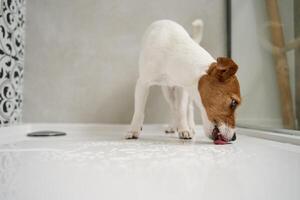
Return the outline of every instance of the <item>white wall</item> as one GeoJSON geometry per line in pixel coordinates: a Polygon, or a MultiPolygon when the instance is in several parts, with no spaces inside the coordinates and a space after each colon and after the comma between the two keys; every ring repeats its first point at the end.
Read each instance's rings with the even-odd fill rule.
{"type": "MultiPolygon", "coordinates": [[[[71,0],[27,0],[26,52],[26,58],[24,78],[24,105],[23,122],[75,122],[114,123],[129,123],[133,113],[133,102],[134,86],[137,78],[138,70],[137,62],[141,39],[144,31],[151,22],[160,19],[171,19],[177,21],[191,31],[191,22],[197,18],[202,18],[205,23],[203,46],[215,56],[222,56],[226,53],[225,40],[226,36],[225,21],[225,1],[213,0],[163,0],[159,1],[139,0],[71,0]]],[[[158,88],[153,88],[147,105],[146,118],[146,123],[157,123],[166,122],[169,114],[168,108],[158,88]]]]}
{"type": "MultiPolygon", "coordinates": [[[[279,97],[273,58],[271,53],[271,49],[267,46],[267,41],[270,41],[270,35],[267,23],[267,13],[265,1],[257,0],[247,0],[243,1],[237,0],[232,0],[232,51],[232,56],[240,66],[239,74],[243,100],[243,104],[238,113],[239,123],[253,124],[257,125],[275,127],[282,127],[279,97]]],[[[284,30],[285,40],[289,41],[294,38],[293,19],[293,0],[287,0],[283,1],[278,1],[284,30]]],[[[293,97],[295,92],[294,67],[294,51],[288,52],[288,59],[290,70],[290,79],[293,97]]]]}

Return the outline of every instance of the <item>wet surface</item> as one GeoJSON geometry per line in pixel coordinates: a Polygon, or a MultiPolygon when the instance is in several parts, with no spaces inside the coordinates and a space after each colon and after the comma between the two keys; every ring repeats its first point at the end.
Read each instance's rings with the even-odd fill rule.
{"type": "Polygon", "coordinates": [[[0,145],[0,199],[24,200],[57,199],[162,199],[252,199],[300,199],[300,146],[285,144],[238,135],[237,141],[227,145],[215,145],[210,141],[199,134],[193,141],[179,140],[176,135],[165,135],[162,130],[152,131],[144,130],[139,140],[123,140],[123,132],[118,131],[92,132],[73,132],[64,137],[34,138],[25,138],[16,142],[0,145]]]}

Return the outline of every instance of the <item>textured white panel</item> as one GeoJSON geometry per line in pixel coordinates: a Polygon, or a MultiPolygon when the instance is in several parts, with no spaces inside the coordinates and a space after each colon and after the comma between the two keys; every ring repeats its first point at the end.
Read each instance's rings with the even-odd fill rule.
{"type": "Polygon", "coordinates": [[[0,8],[0,125],[7,124],[21,121],[22,95],[22,82],[23,76],[24,62],[25,18],[25,0],[1,0],[0,3],[1,7],[0,8]]]}

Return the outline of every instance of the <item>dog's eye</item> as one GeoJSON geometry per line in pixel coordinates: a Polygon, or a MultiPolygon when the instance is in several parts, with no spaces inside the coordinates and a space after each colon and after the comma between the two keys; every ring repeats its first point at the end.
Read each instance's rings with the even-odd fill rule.
{"type": "Polygon", "coordinates": [[[232,99],[230,106],[230,108],[234,110],[237,106],[238,104],[238,102],[236,100],[232,99]]]}

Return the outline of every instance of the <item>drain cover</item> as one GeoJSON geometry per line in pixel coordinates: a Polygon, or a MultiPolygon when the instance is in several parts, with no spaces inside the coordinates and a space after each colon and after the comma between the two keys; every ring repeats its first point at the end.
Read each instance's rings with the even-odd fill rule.
{"type": "Polygon", "coordinates": [[[65,136],[66,134],[65,132],[55,131],[50,131],[46,130],[44,131],[36,131],[28,133],[27,132],[27,136],[32,137],[38,137],[53,136],[65,136]]]}

